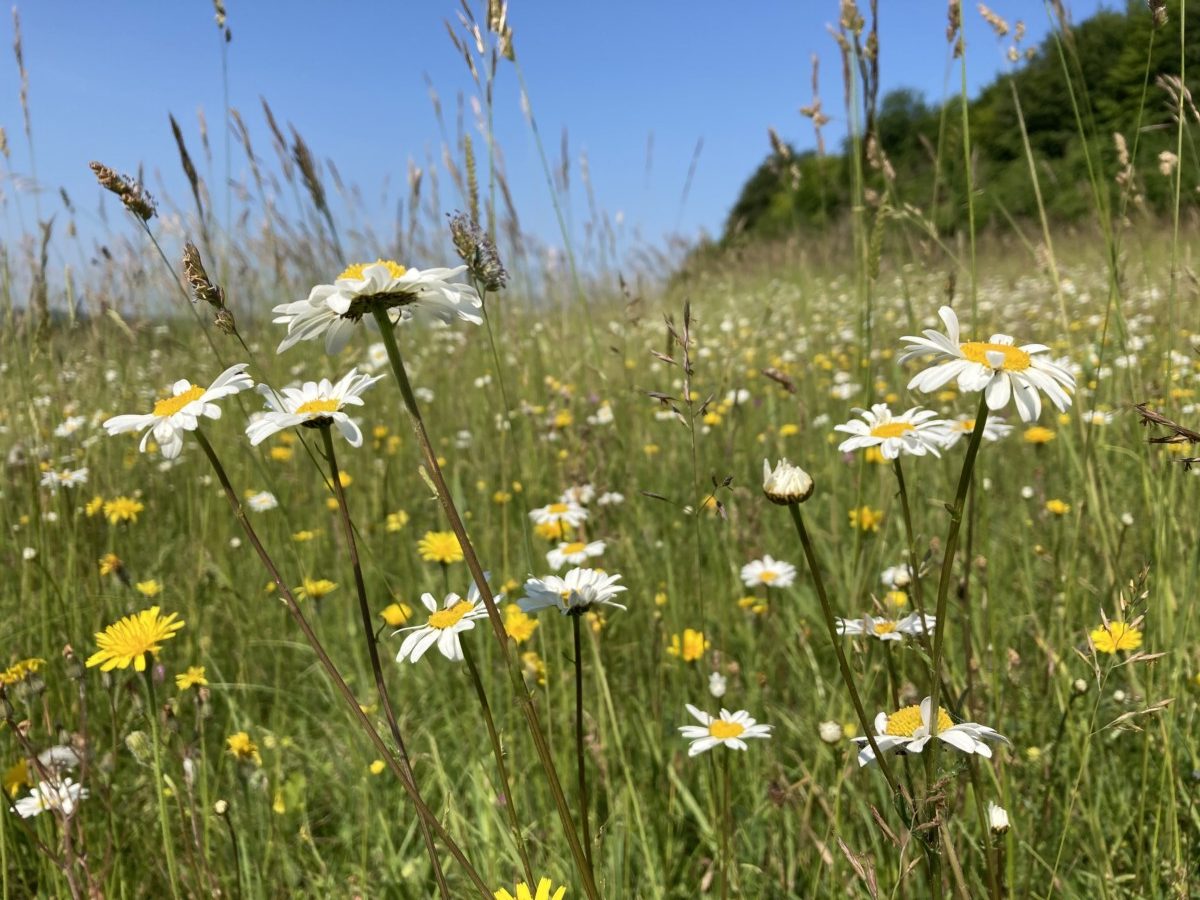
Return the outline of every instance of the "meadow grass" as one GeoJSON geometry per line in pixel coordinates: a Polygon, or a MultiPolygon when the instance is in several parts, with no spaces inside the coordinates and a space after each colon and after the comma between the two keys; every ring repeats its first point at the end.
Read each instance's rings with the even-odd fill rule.
{"type": "MultiPolygon", "coordinates": [[[[292,218],[241,129],[257,226],[219,227],[193,168],[194,215],[162,202],[161,216],[114,216],[109,251],[79,304],[71,277],[6,247],[0,395],[5,586],[0,589],[4,803],[0,811],[0,896],[469,896],[546,877],[573,897],[834,896],[1188,897],[1197,890],[1200,665],[1195,605],[1200,569],[1188,441],[1149,445],[1135,403],[1197,428],[1188,223],[1130,228],[1097,200],[1099,225],[1059,231],[1043,216],[1041,242],[984,235],[926,241],[921,222],[883,239],[899,211],[862,207],[843,236],[742,248],[640,290],[614,290],[603,239],[573,249],[561,276],[520,245],[502,173],[461,141],[447,159],[463,207],[500,238],[513,279],[504,291],[487,255],[462,254],[484,296],[483,324],[400,325],[394,350],[361,326],[337,355],[310,341],[279,354],[271,309],[382,253],[422,268],[452,264],[441,206],[410,179],[411,217],[393,241],[335,215],[304,139],[284,136],[268,110],[292,218]],[[1072,405],[1022,423],[1012,405],[996,413],[1012,431],[980,446],[972,478],[962,476],[971,428],[939,456],[903,457],[901,469],[867,453],[837,450],[854,407],[924,405],[948,420],[976,417],[979,397],[953,387],[926,394],[905,387],[923,364],[900,361],[901,338],[935,326],[939,305],[958,308],[966,336],[1046,343],[1076,378],[1072,405]],[[174,461],[102,426],[114,414],[149,411],[179,378],[204,386],[234,362],[274,389],[358,369],[382,377],[352,410],[365,439],[356,449],[328,430],[292,427],[251,448],[244,430],[264,398],[248,391],[226,398],[174,461]],[[583,499],[589,517],[566,537],[606,544],[590,565],[619,575],[627,591],[574,617],[514,611],[557,544],[528,515],[566,495],[583,499]],[[953,722],[982,722],[1006,737],[987,759],[951,750],[887,757],[887,772],[855,763],[864,718],[915,704],[933,692],[953,722]],[[496,619],[461,633],[469,665],[432,650],[417,663],[396,663],[405,627],[427,621],[421,595],[469,594],[471,548],[497,590],[496,619]],[[87,666],[105,626],[155,605],[185,624],[137,671],[87,666]],[[773,731],[741,753],[723,747],[689,758],[685,706],[746,711],[773,731]],[[831,635],[817,578],[836,617],[943,609],[933,641],[831,635]],[[72,777],[89,791],[72,812],[20,817],[16,801],[57,777],[50,747],[73,750],[72,777]],[[805,469],[814,494],[790,511],[763,496],[762,464],[786,458],[805,469]],[[446,530],[453,509],[472,545],[440,562],[422,558],[421,539],[446,530]],[[742,566],[768,555],[799,570],[787,587],[746,586],[742,566]],[[29,283],[72,303],[55,318],[13,300],[29,283]],[[1141,644],[1104,653],[1108,622],[1134,626],[1141,644]],[[173,240],[193,231],[204,236],[183,280],[173,240]],[[915,559],[919,582],[898,590],[883,580],[915,559]],[[945,552],[957,496],[963,516],[956,552],[945,552]],[[417,791],[443,836],[413,811],[417,791]],[[988,817],[989,802],[1006,810],[1008,829],[988,817]],[[73,487],[47,480],[86,467],[73,487]],[[254,536],[231,511],[223,476],[254,536]],[[419,403],[429,443],[410,426],[419,403]]],[[[474,74],[489,103],[497,59],[516,59],[503,23],[491,20],[474,74]]],[[[850,34],[848,59],[866,51],[850,34]]]]}

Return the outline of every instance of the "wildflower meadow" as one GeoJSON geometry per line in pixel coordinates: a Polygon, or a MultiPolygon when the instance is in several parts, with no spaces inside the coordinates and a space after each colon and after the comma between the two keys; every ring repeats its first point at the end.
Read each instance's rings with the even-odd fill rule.
{"type": "MultiPolygon", "coordinates": [[[[824,227],[619,250],[594,209],[589,228],[572,230],[565,159],[556,173],[522,64],[522,20],[549,13],[535,4],[488,1],[412,11],[448,22],[445,52],[463,58],[473,87],[430,165],[410,171],[395,222],[373,219],[343,173],[274,109],[219,111],[202,135],[171,117],[174,156],[91,162],[102,220],[20,167],[11,150],[35,135],[37,67],[13,18],[22,119],[1,123],[0,207],[0,527],[0,898],[378,897],[535,899],[1200,897],[1200,465],[1200,324],[1197,320],[1197,113],[1188,88],[1193,3],[1131,3],[1125,16],[1146,34],[1142,95],[1120,141],[1095,129],[1106,98],[1082,63],[1086,32],[1055,2],[1038,56],[1060,59],[1077,178],[1044,167],[1010,75],[1017,178],[1038,199],[1007,219],[982,213],[1018,187],[985,179],[966,102],[941,107],[942,142],[928,147],[964,219],[947,222],[909,195],[875,119],[881,50],[875,3],[829,3],[831,76],[845,76],[845,205],[824,227]],[[561,230],[550,243],[522,230],[504,155],[539,155],[561,230]],[[180,164],[184,196],[163,195],[148,172],[180,164]],[[523,122],[525,147],[497,143],[499,118],[523,122]],[[1175,151],[1137,152],[1140,128],[1175,151]],[[520,85],[521,108],[495,102],[508,83],[520,85]],[[1068,191],[1082,213],[1059,216],[1068,191]]],[[[962,18],[981,13],[950,1],[947,31],[924,39],[954,72],[977,47],[962,40],[962,18]]],[[[237,5],[212,4],[222,67],[236,50],[237,5]]],[[[979,10],[1018,66],[1025,50],[1002,10],[979,10]]],[[[800,158],[772,132],[772,178],[800,158]]],[[[818,138],[829,119],[818,102],[802,111],[818,138]]]]}

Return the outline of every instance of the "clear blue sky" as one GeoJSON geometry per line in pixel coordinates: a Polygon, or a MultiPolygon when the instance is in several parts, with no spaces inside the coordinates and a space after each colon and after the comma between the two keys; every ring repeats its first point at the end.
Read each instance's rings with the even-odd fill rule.
{"type": "MultiPolygon", "coordinates": [[[[585,201],[579,190],[578,153],[586,149],[599,204],[610,213],[623,212],[627,238],[636,231],[651,242],[674,230],[717,233],[742,183],[766,154],[769,125],[800,147],[812,146],[811,126],[796,111],[810,100],[810,55],[819,53],[830,147],[844,134],[839,54],[825,27],[838,17],[837,0],[745,0],[734,2],[663,0],[512,0],[510,14],[535,113],[555,161],[564,127],[569,130],[576,221],[585,218],[585,201]],[[689,163],[698,139],[705,142],[686,207],[679,203],[689,163]],[[652,134],[654,152],[648,177],[646,152],[652,134]]],[[[344,2],[229,0],[231,103],[248,120],[258,155],[273,158],[258,98],[267,97],[281,123],[293,122],[320,158],[330,157],[386,222],[391,210],[378,198],[390,175],[392,204],[403,187],[407,160],[440,156],[440,138],[423,78],[427,74],[438,91],[453,131],[456,93],[472,85],[443,25],[459,6],[450,0],[344,2]]],[[[167,121],[169,110],[179,119],[220,211],[222,163],[220,51],[210,0],[116,0],[102,4],[72,0],[26,0],[20,3],[39,181],[50,194],[64,186],[84,213],[81,229],[97,206],[97,189],[86,165],[93,158],[130,173],[143,163],[151,190],[163,182],[180,203],[188,195],[167,121]],[[204,110],[215,155],[213,170],[204,169],[195,110],[204,110]]],[[[910,85],[937,101],[959,86],[947,49],[945,0],[883,0],[880,25],[882,90],[910,85]]],[[[557,244],[557,229],[532,138],[520,110],[514,72],[501,67],[496,126],[524,226],[557,244]]],[[[32,174],[22,126],[15,64],[10,53],[13,23],[5,16],[0,73],[0,124],[7,130],[17,176],[32,174]]],[[[969,1],[964,3],[971,91],[1005,67],[1002,47],[969,1]]],[[[998,0],[992,7],[1011,22],[1025,20],[1031,46],[1048,31],[1047,13],[1041,0],[998,0]]],[[[1074,0],[1077,21],[1101,7],[1099,0],[1074,0]]],[[[1,223],[10,237],[19,226],[12,203],[1,223]]],[[[458,206],[447,178],[443,180],[443,206],[458,206]]],[[[60,208],[56,196],[42,196],[43,214],[60,208]]],[[[234,177],[247,175],[244,159],[234,152],[234,177]]],[[[25,224],[33,219],[29,197],[21,201],[25,224]]]]}

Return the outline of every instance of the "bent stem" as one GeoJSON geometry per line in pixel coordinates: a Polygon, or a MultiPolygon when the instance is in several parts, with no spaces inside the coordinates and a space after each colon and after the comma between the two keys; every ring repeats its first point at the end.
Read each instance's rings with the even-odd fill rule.
{"type": "Polygon", "coordinates": [[[860,726],[894,796],[899,796],[898,787],[886,759],[879,749],[874,736],[875,729],[872,722],[868,719],[837,632],[834,616],[811,540],[806,528],[798,505],[793,504],[788,507],[799,536],[822,609],[823,616],[838,663],[840,672],[851,698],[860,726]]]}
{"type": "Polygon", "coordinates": [[[500,779],[504,798],[505,807],[527,883],[531,885],[535,883],[523,834],[515,807],[515,801],[499,735],[496,728],[484,686],[470,648],[463,641],[462,646],[463,656],[470,674],[483,713],[500,779]]]}
{"type": "Polygon", "coordinates": [[[485,606],[489,620],[505,661],[513,694],[524,716],[540,762],[555,801],[557,812],[575,864],[583,883],[584,891],[589,900],[601,900],[555,766],[550,748],[529,692],[526,688],[520,669],[490,587],[446,483],[424,423],[395,339],[394,328],[384,309],[375,308],[373,314],[380,331],[389,359],[427,469],[450,525],[462,548],[465,560],[485,606]]]}
{"type": "MultiPolygon", "coordinates": [[[[330,424],[326,422],[320,429],[329,466],[332,485],[336,495],[347,548],[353,570],[359,608],[376,690],[398,752],[398,761],[419,794],[409,758],[392,704],[382,669],[377,644],[371,625],[371,616],[352,521],[350,516],[333,443],[330,424]]],[[[427,822],[418,816],[422,835],[442,900],[449,900],[449,892],[432,832],[427,822]]]]}
{"type": "Polygon", "coordinates": [[[437,818],[422,799],[415,785],[372,723],[302,612],[292,591],[285,582],[274,561],[266,550],[250,522],[215,450],[199,428],[194,433],[214,470],[234,514],[264,567],[274,582],[287,609],[351,714],[405,790],[418,814],[432,829],[485,900],[492,900],[493,893],[437,818]]]}
{"type": "Polygon", "coordinates": [[[586,773],[586,763],[584,743],[583,698],[583,677],[581,651],[581,612],[577,610],[572,613],[575,679],[575,734],[578,792],[582,836],[588,867],[593,868],[589,818],[589,797],[586,773]]]}
{"type": "Polygon", "coordinates": [[[153,658],[144,671],[147,691],[147,712],[150,720],[157,805],[163,844],[163,851],[167,867],[172,897],[176,900],[180,897],[177,869],[169,824],[164,791],[157,704],[153,683],[153,658]]]}

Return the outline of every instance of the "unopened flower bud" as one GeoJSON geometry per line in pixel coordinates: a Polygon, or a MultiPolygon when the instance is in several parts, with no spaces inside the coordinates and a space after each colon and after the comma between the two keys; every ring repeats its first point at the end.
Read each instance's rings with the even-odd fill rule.
{"type": "Polygon", "coordinates": [[[226,815],[228,811],[228,805],[227,801],[223,799],[220,799],[215,802],[213,807],[215,814],[222,817],[226,815]]]}
{"type": "Polygon", "coordinates": [[[150,763],[152,758],[152,750],[149,736],[142,730],[130,732],[124,739],[125,746],[140,764],[146,765],[150,763]]]}
{"type": "Polygon", "coordinates": [[[1007,810],[990,800],[987,805],[988,820],[990,829],[992,833],[998,835],[1003,834],[1009,830],[1010,826],[1007,810]]]}
{"type": "Polygon", "coordinates": [[[838,742],[842,739],[843,733],[842,725],[835,721],[823,721],[818,726],[818,732],[821,740],[829,744],[834,744],[838,742]]]}
{"type": "Polygon", "coordinates": [[[1073,689],[1076,694],[1081,695],[1086,694],[1088,690],[1088,682],[1082,678],[1078,678],[1073,683],[1073,689]]]}
{"type": "Polygon", "coordinates": [[[814,492],[814,480],[801,468],[792,464],[786,459],[780,459],[773,471],[768,461],[764,459],[763,470],[763,489],[769,501],[781,505],[794,505],[805,502],[814,492]]]}
{"type": "Polygon", "coordinates": [[[715,671],[710,674],[709,683],[709,690],[711,695],[715,698],[722,698],[726,692],[727,682],[725,676],[715,671]]]}

